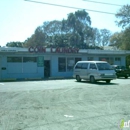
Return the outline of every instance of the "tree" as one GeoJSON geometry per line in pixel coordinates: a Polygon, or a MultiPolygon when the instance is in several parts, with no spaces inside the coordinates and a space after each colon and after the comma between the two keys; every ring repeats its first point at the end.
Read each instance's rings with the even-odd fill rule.
{"type": "Polygon", "coordinates": [[[25,40],[24,44],[25,42],[24,47],[37,46],[45,46],[46,44],[45,45],[46,34],[44,33],[43,32],[41,28],[42,27],[37,27],[37,30],[36,28],[35,32],[31,37],[26,40],[25,40]]]}
{"type": "MultiPolygon", "coordinates": [[[[124,50],[130,50],[130,27],[129,27],[124,30],[120,32],[117,32],[112,35],[110,39],[110,45],[115,46],[119,49],[124,50]]],[[[130,55],[126,57],[126,66],[129,66],[130,64],[130,55]]]]}
{"type": "Polygon", "coordinates": [[[64,46],[68,47],[68,46],[72,47],[85,48],[89,46],[91,44],[88,42],[93,41],[93,34],[91,26],[91,20],[89,14],[84,10],[78,10],[73,13],[69,13],[67,19],[63,19],[62,21],[55,20],[51,21],[47,21],[43,23],[43,25],[38,27],[35,31],[35,32],[31,37],[26,40],[25,41],[25,47],[32,46],[48,46],[48,47],[52,46],[57,47],[57,46],[62,47],[64,46]]]}
{"type": "Polygon", "coordinates": [[[66,34],[70,32],[71,32],[71,30],[69,26],[68,27],[68,23],[66,19],[64,19],[63,18],[62,23],[61,29],[62,33],[66,34]]]}
{"type": "Polygon", "coordinates": [[[54,42],[56,34],[60,39],[60,35],[62,34],[61,26],[62,28],[62,22],[57,20],[53,20],[53,21],[44,22],[42,26],[40,26],[40,27],[42,31],[46,36],[45,43],[46,41],[47,46],[53,45],[54,47],[55,45],[55,40],[54,42]]]}
{"type": "Polygon", "coordinates": [[[130,41],[129,43],[130,39],[130,5],[125,5],[117,12],[116,16],[118,20],[119,19],[120,20],[116,21],[118,26],[121,26],[124,30],[119,33],[116,34],[112,36],[111,41],[112,43],[114,38],[115,41],[117,46],[118,45],[119,45],[120,48],[124,50],[130,50],[130,41]],[[120,42],[120,46],[119,44],[120,42]],[[118,44],[117,43],[118,41],[118,44]]]}
{"type": "Polygon", "coordinates": [[[89,31],[86,31],[90,29],[91,21],[91,20],[88,14],[85,10],[79,10],[74,13],[72,13],[68,14],[68,16],[66,20],[64,18],[62,21],[62,31],[70,34],[69,37],[70,35],[69,39],[68,39],[71,46],[75,46],[83,48],[81,47],[85,46],[86,40],[88,36],[89,35],[90,35],[89,31]]]}
{"type": "Polygon", "coordinates": [[[100,30],[96,28],[90,28],[92,29],[88,32],[90,32],[90,36],[88,37],[90,37],[89,42],[91,45],[92,46],[97,47],[95,46],[100,46],[101,42],[101,37],[100,30]]]}
{"type": "Polygon", "coordinates": [[[61,34],[59,35],[54,35],[53,40],[53,46],[58,47],[67,47],[68,45],[66,39],[65,41],[66,35],[65,34],[61,34]]]}
{"type": "Polygon", "coordinates": [[[44,33],[46,33],[46,35],[51,36],[53,36],[57,34],[61,34],[61,30],[62,22],[57,20],[55,20],[48,22],[44,22],[42,26],[41,27],[44,33]]]}
{"type": "Polygon", "coordinates": [[[111,37],[111,32],[109,30],[105,29],[101,29],[100,32],[101,43],[100,46],[108,46],[109,45],[110,35],[111,37]]]}
{"type": "Polygon", "coordinates": [[[22,42],[9,42],[5,45],[8,47],[23,47],[24,45],[24,43],[22,42]]]}
{"type": "Polygon", "coordinates": [[[119,33],[117,32],[112,35],[110,39],[110,45],[112,45],[118,47],[119,49],[126,50],[130,50],[130,27],[128,28],[127,28],[119,33]]]}
{"type": "Polygon", "coordinates": [[[115,46],[120,49],[121,49],[122,43],[123,38],[122,40],[123,34],[123,32],[117,32],[113,34],[110,38],[110,44],[111,46],[115,46]]]}
{"type": "Polygon", "coordinates": [[[42,26],[37,27],[37,28],[32,36],[26,40],[24,45],[25,47],[34,46],[44,46],[51,47],[49,46],[58,47],[76,47],[85,49],[90,47],[91,45],[91,48],[95,48],[95,46],[99,45],[99,46],[103,45],[102,46],[108,45],[109,36],[110,32],[107,30],[99,30],[91,27],[91,20],[89,14],[84,10],[78,10],[73,13],[69,13],[67,19],[63,19],[62,21],[55,20],[51,21],[48,21],[44,22],[42,26]],[[101,45],[99,44],[102,43],[101,45]]]}
{"type": "Polygon", "coordinates": [[[117,44],[117,42],[119,42],[118,44],[121,49],[126,50],[130,50],[130,41],[129,43],[130,39],[129,37],[130,35],[130,5],[125,5],[117,12],[116,17],[120,20],[116,21],[119,27],[120,25],[124,30],[119,33],[116,34],[112,36],[111,41],[112,42],[113,42],[113,38],[117,44]],[[119,44],[120,42],[120,46],[119,44]]]}
{"type": "Polygon", "coordinates": [[[118,21],[116,21],[117,25],[123,27],[121,28],[128,27],[130,26],[130,5],[124,5],[116,14],[116,19],[117,17],[118,21]]]}
{"type": "Polygon", "coordinates": [[[121,48],[124,50],[130,50],[130,27],[126,28],[122,33],[122,41],[121,48]]]}

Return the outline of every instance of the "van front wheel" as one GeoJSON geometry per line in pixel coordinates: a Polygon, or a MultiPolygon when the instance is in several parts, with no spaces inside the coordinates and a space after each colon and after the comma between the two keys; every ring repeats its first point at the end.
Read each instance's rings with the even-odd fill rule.
{"type": "Polygon", "coordinates": [[[80,82],[81,80],[80,76],[78,74],[76,77],[77,82],[80,82]]]}
{"type": "Polygon", "coordinates": [[[125,76],[125,79],[129,78],[127,77],[129,76],[125,76]]]}
{"type": "Polygon", "coordinates": [[[96,82],[94,76],[91,76],[90,78],[90,82],[93,83],[95,83],[96,82]]]}

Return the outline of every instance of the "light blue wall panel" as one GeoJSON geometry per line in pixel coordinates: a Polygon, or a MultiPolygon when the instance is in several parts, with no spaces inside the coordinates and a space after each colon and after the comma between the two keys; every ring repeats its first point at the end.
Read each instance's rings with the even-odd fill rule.
{"type": "Polygon", "coordinates": [[[18,79],[33,78],[44,78],[44,71],[43,67],[37,67],[37,63],[7,63],[7,58],[8,57],[4,56],[2,58],[1,56],[2,65],[1,63],[1,68],[3,67],[7,68],[5,70],[1,70],[1,80],[8,79],[18,79]]]}
{"type": "Polygon", "coordinates": [[[7,77],[7,66],[8,68],[7,63],[7,59],[5,55],[2,55],[1,58],[1,63],[2,61],[1,66],[1,79],[6,78],[7,77]],[[5,70],[2,70],[2,68],[6,68],[5,70]]]}
{"type": "Polygon", "coordinates": [[[38,73],[37,68],[37,63],[27,62],[28,63],[23,63],[22,66],[23,72],[21,73],[38,73]]]}
{"type": "MultiPolygon", "coordinates": [[[[7,55],[1,55],[1,62],[0,66],[1,66],[0,77],[2,79],[14,78],[18,79],[27,78],[44,78],[44,67],[37,67],[37,63],[36,62],[34,63],[7,63],[7,59],[7,55]],[[3,70],[1,69],[3,67],[7,69],[3,70]]],[[[83,54],[65,54],[57,54],[51,55],[49,54],[51,57],[50,61],[51,65],[50,67],[51,77],[72,77],[73,73],[74,72],[59,72],[58,69],[58,59],[59,57],[74,58],[82,58],[82,60],[87,60],[87,57],[91,57],[91,55],[83,54]]],[[[118,55],[116,56],[111,55],[110,57],[121,57],[120,65],[126,65],[126,63],[125,56],[118,55]]],[[[102,57],[98,55],[93,55],[94,59],[95,60],[99,60],[99,57],[102,57]]],[[[8,56],[16,56],[13,54],[9,54],[8,56]]],[[[25,55],[23,54],[18,55],[22,57],[25,55]]],[[[116,64],[116,61],[114,60],[115,63],[113,64],[116,64]]],[[[38,54],[34,55],[32,56],[38,56],[36,55],[38,54]]],[[[47,55],[44,57],[48,56],[48,54],[47,55]]],[[[27,57],[27,54],[26,55],[27,57]]]]}
{"type": "Polygon", "coordinates": [[[126,60],[125,56],[121,56],[121,64],[122,66],[126,66],[126,60]]]}
{"type": "Polygon", "coordinates": [[[7,73],[9,74],[13,74],[16,73],[14,74],[22,73],[22,64],[20,63],[7,63],[7,73]]]}
{"type": "Polygon", "coordinates": [[[51,77],[56,76],[58,76],[58,57],[56,56],[52,56],[51,61],[51,77]]]}

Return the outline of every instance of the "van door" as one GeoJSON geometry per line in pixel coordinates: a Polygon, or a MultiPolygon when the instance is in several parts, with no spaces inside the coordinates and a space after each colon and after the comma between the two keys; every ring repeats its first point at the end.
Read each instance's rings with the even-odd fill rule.
{"type": "Polygon", "coordinates": [[[74,69],[74,77],[76,77],[76,75],[82,76],[81,75],[81,69],[82,63],[77,63],[74,69]]]}
{"type": "Polygon", "coordinates": [[[81,70],[81,78],[86,79],[87,79],[88,75],[87,77],[88,73],[88,63],[82,63],[81,70]]]}
{"type": "Polygon", "coordinates": [[[96,78],[98,73],[97,71],[97,67],[96,67],[95,63],[90,63],[89,66],[88,73],[87,77],[88,76],[87,78],[89,79],[91,75],[95,77],[93,78],[96,78]]]}

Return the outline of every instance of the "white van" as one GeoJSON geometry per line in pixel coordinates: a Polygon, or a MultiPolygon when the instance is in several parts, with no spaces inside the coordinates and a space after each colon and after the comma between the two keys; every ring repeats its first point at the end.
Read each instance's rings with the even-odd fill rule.
{"type": "Polygon", "coordinates": [[[112,69],[111,65],[108,63],[104,61],[79,61],[79,63],[78,61],[74,67],[73,77],[77,79],[76,80],[79,82],[82,80],[80,79],[88,80],[92,83],[96,82],[97,81],[106,81],[106,83],[110,83],[110,81],[117,78],[116,75],[116,73],[114,69],[112,69]]]}

